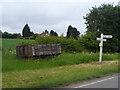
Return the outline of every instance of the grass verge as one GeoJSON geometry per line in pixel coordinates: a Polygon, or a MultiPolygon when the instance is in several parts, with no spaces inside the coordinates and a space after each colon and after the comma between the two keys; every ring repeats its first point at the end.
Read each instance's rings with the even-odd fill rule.
{"type": "Polygon", "coordinates": [[[116,60],[114,61],[105,61],[101,64],[98,64],[98,62],[95,62],[86,64],[72,65],[62,66],[51,68],[47,68],[35,70],[27,70],[19,71],[9,72],[5,72],[1,75],[3,75],[3,88],[46,88],[55,87],[61,85],[65,85],[69,84],[73,82],[81,81],[101,76],[109,73],[118,72],[118,61],[116,60]]]}

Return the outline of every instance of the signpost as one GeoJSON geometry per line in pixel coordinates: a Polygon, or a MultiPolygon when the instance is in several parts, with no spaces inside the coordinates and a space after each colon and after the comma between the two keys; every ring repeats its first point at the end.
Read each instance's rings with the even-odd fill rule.
{"type": "Polygon", "coordinates": [[[103,32],[101,35],[101,38],[97,38],[98,41],[99,39],[100,43],[99,42],[100,49],[99,62],[100,64],[102,61],[102,55],[103,45],[103,41],[105,41],[107,40],[103,38],[112,38],[112,35],[103,35],[103,32]]]}

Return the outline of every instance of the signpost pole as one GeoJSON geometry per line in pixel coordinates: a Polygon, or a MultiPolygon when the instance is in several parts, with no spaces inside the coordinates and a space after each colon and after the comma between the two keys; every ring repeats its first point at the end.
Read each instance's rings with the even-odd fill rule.
{"type": "Polygon", "coordinates": [[[103,35],[103,33],[102,33],[100,38],[98,38],[96,39],[100,41],[99,47],[100,45],[100,52],[99,59],[99,63],[103,62],[102,61],[102,57],[103,45],[103,41],[105,41],[107,40],[103,38],[112,38],[112,35],[103,35]]]}
{"type": "Polygon", "coordinates": [[[100,52],[99,59],[99,63],[103,62],[102,61],[102,56],[103,44],[103,34],[101,34],[101,39],[99,47],[100,45],[100,52]]]}
{"type": "Polygon", "coordinates": [[[99,63],[103,62],[102,61],[102,52],[103,48],[104,47],[100,46],[100,52],[99,59],[99,63]]]}

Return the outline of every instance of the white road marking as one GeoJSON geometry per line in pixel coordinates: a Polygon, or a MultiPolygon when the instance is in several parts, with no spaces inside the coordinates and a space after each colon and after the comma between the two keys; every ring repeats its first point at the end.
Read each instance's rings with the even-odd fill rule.
{"type": "Polygon", "coordinates": [[[98,81],[87,84],[76,87],[73,88],[79,88],[83,87],[94,84],[108,80],[118,77],[119,76],[114,76],[116,77],[113,77],[105,79],[98,81]]]}

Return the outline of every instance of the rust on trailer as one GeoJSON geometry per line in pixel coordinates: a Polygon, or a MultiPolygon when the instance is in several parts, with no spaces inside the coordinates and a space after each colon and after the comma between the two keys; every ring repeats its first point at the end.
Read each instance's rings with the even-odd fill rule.
{"type": "Polygon", "coordinates": [[[24,57],[35,57],[46,56],[50,56],[57,55],[61,54],[61,45],[59,44],[33,44],[31,45],[26,45],[16,46],[16,52],[17,56],[24,57]]]}

